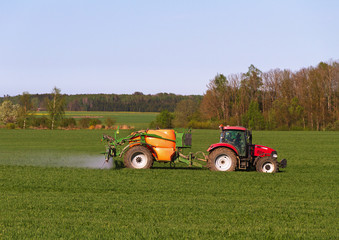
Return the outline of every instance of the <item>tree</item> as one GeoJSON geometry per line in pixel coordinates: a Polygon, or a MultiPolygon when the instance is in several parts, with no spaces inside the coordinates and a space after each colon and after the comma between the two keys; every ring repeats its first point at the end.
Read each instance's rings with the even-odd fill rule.
{"type": "Polygon", "coordinates": [[[299,99],[296,97],[294,97],[291,101],[288,108],[289,118],[289,127],[291,127],[298,124],[298,121],[301,121],[304,109],[303,108],[299,103],[299,99]]]}
{"type": "Polygon", "coordinates": [[[172,128],[172,122],[174,118],[173,114],[166,110],[162,110],[159,115],[156,117],[155,121],[152,121],[150,125],[151,128],[172,128]]]}
{"type": "Polygon", "coordinates": [[[230,87],[231,96],[230,103],[230,107],[231,111],[230,116],[230,122],[229,120],[230,125],[240,125],[241,121],[241,110],[240,97],[240,93],[239,88],[240,90],[240,84],[241,74],[233,74],[228,76],[230,87]]]}
{"type": "Polygon", "coordinates": [[[30,98],[30,94],[27,92],[23,92],[23,93],[20,97],[20,101],[19,99],[20,105],[20,109],[19,113],[20,117],[23,121],[23,127],[25,130],[26,126],[26,121],[28,117],[31,113],[33,106],[30,98]]]}
{"type": "Polygon", "coordinates": [[[251,129],[256,130],[260,130],[264,128],[264,120],[263,116],[260,111],[258,102],[254,101],[251,101],[249,108],[246,114],[244,115],[243,119],[244,125],[251,129]]]}
{"type": "Polygon", "coordinates": [[[261,88],[263,84],[262,77],[262,72],[253,65],[249,65],[251,66],[248,68],[248,72],[243,74],[242,77],[240,89],[240,98],[241,114],[244,114],[249,107],[249,105],[251,101],[255,101],[260,102],[260,99],[259,99],[261,88]]]}
{"type": "Polygon", "coordinates": [[[109,117],[105,119],[105,123],[108,128],[110,128],[115,124],[116,120],[110,117],[109,117]]]}
{"type": "Polygon", "coordinates": [[[176,127],[187,127],[189,122],[193,119],[196,114],[198,110],[199,106],[199,102],[194,101],[191,99],[186,99],[188,100],[183,100],[179,102],[176,106],[175,111],[174,113],[175,117],[173,122],[176,127]]]}
{"type": "Polygon", "coordinates": [[[0,119],[4,124],[11,123],[16,123],[19,113],[19,105],[17,104],[14,105],[10,100],[5,100],[0,107],[0,119]]]}
{"type": "Polygon", "coordinates": [[[54,87],[51,95],[52,99],[48,99],[47,97],[47,106],[51,123],[51,129],[53,130],[55,126],[55,122],[63,118],[64,112],[65,102],[63,96],[60,94],[61,90],[56,87],[54,87]]]}
{"type": "Polygon", "coordinates": [[[231,94],[227,79],[223,74],[217,74],[214,79],[212,79],[208,85],[207,84],[208,89],[202,101],[201,107],[201,111],[206,118],[216,118],[225,122],[226,122],[229,117],[230,113],[230,100],[231,94]]]}
{"type": "Polygon", "coordinates": [[[262,72],[253,65],[250,65],[250,66],[247,73],[243,74],[243,78],[241,82],[242,87],[244,87],[247,93],[250,100],[258,100],[258,94],[262,85],[263,85],[262,76],[262,72]]]}

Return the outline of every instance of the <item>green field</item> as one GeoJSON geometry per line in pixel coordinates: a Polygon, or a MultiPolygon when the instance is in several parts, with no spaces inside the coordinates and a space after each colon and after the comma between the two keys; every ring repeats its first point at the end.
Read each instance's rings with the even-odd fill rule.
{"type": "MultiPolygon", "coordinates": [[[[105,149],[100,140],[102,134],[110,131],[96,130],[53,131],[47,130],[10,130],[0,129],[0,239],[181,239],[338,239],[338,217],[339,177],[338,173],[339,139],[339,132],[273,132],[265,131],[252,133],[254,143],[270,146],[278,151],[279,158],[288,158],[288,167],[280,172],[275,174],[240,171],[227,173],[181,167],[172,170],[163,164],[155,164],[153,169],[143,170],[119,169],[100,169],[104,160],[99,153],[105,149]]],[[[219,132],[215,130],[193,130],[193,151],[206,150],[210,144],[219,141],[219,132]]],[[[121,131],[121,135],[127,135],[128,131],[121,131]]]]}
{"type": "MultiPolygon", "coordinates": [[[[109,117],[115,119],[116,121],[116,125],[126,125],[134,127],[139,129],[144,128],[148,128],[151,121],[155,120],[156,116],[160,113],[152,112],[105,112],[83,111],[66,111],[65,113],[65,117],[68,118],[73,118],[77,119],[89,117],[92,118],[97,118],[101,120],[104,124],[105,119],[109,117]]],[[[35,114],[37,116],[48,116],[48,112],[46,112],[42,111],[35,114]]]]}

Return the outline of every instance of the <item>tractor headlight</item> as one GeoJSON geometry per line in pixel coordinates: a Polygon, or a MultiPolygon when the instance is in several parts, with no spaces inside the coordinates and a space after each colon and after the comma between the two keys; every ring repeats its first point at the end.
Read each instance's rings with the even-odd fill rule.
{"type": "Polygon", "coordinates": [[[278,158],[277,152],[273,152],[272,155],[273,158],[278,158]]]}

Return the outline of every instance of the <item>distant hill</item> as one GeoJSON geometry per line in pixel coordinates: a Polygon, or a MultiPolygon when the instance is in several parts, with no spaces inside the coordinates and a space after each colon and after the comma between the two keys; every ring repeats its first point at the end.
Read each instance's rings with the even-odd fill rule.
{"type": "MultiPolygon", "coordinates": [[[[153,95],[145,95],[140,92],[136,92],[133,94],[92,94],[64,95],[66,104],[66,110],[71,111],[122,111],[145,112],[159,112],[162,110],[174,111],[176,104],[182,100],[191,99],[196,101],[198,105],[204,96],[198,95],[178,95],[170,93],[160,93],[153,95]]],[[[45,110],[45,99],[51,96],[48,94],[32,94],[31,99],[35,109],[45,110]]],[[[6,99],[11,100],[14,104],[19,103],[20,95],[16,96],[10,96],[0,97],[0,104],[6,99]]]]}

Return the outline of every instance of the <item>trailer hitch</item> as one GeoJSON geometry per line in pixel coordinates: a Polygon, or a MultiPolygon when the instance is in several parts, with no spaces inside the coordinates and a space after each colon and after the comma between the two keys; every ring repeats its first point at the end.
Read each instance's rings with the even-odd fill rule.
{"type": "Polygon", "coordinates": [[[115,141],[115,138],[111,136],[104,134],[102,138],[102,142],[104,140],[111,142],[115,141]]]}

